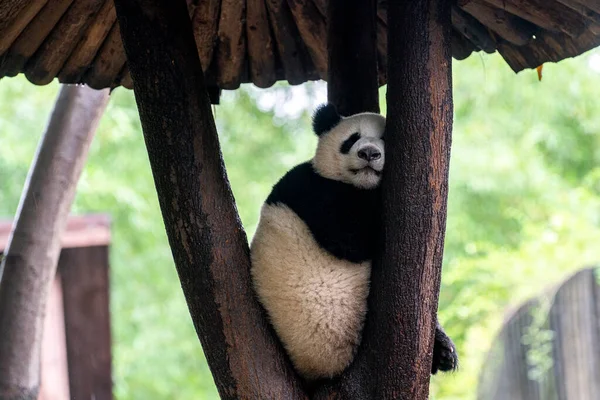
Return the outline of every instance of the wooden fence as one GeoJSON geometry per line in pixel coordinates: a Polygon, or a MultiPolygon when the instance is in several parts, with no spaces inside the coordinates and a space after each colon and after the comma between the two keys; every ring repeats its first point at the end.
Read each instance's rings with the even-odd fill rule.
{"type": "Polygon", "coordinates": [[[600,400],[600,288],[596,269],[588,268],[576,273],[554,289],[524,304],[508,318],[489,353],[482,369],[478,392],[478,400],[600,400]]]}
{"type": "MultiPolygon", "coordinates": [[[[108,217],[103,215],[69,217],[67,228],[62,238],[62,249],[58,263],[57,274],[52,286],[47,307],[42,346],[42,381],[38,400],[77,400],[81,399],[112,400],[110,319],[109,312],[109,253],[110,234],[108,217]]],[[[11,221],[0,222],[0,253],[5,249],[11,227],[11,221]]]]}

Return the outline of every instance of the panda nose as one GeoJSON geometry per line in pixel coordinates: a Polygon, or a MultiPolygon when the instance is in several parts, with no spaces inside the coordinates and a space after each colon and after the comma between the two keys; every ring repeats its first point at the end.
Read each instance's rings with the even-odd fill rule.
{"type": "Polygon", "coordinates": [[[361,149],[360,149],[357,154],[359,158],[360,158],[369,162],[381,158],[381,153],[377,148],[371,147],[365,147],[361,149]]]}

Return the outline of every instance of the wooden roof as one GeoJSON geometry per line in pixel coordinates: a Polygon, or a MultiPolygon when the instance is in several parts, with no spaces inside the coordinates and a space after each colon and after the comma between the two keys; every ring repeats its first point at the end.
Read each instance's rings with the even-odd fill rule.
{"type": "MultiPolygon", "coordinates": [[[[242,83],[251,82],[260,87],[269,87],[279,80],[286,80],[292,84],[325,78],[327,67],[326,32],[326,0],[188,0],[189,8],[199,53],[209,84],[224,89],[235,89],[242,83]]],[[[32,83],[41,85],[49,83],[56,77],[63,83],[85,83],[94,88],[123,86],[132,87],[112,0],[3,0],[0,4],[0,78],[23,72],[32,83]]],[[[464,59],[474,51],[499,52],[514,71],[536,67],[543,63],[576,56],[600,44],[600,0],[458,0],[452,11],[453,34],[452,53],[455,58],[464,59]]],[[[377,25],[380,77],[381,85],[386,82],[386,0],[379,0],[377,25]]]]}

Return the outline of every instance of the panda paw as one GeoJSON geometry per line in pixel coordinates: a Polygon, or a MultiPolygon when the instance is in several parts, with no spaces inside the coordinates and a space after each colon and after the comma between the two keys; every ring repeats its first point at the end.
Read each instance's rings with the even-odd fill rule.
{"type": "Polygon", "coordinates": [[[458,369],[458,357],[455,346],[450,338],[438,327],[435,334],[435,340],[433,352],[432,374],[436,374],[438,371],[452,371],[458,369]]]}

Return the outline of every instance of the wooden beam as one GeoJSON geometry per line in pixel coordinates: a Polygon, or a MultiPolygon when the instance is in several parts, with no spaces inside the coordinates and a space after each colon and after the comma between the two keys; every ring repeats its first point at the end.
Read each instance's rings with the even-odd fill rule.
{"type": "Polygon", "coordinates": [[[245,65],[246,57],[246,36],[245,32],[246,18],[246,0],[222,0],[221,11],[219,19],[218,32],[218,44],[216,49],[217,77],[218,86],[224,89],[236,89],[240,86],[242,72],[245,65]]]}
{"type": "Polygon", "coordinates": [[[460,33],[453,28],[451,43],[452,55],[455,59],[460,60],[466,59],[475,49],[473,44],[468,40],[460,33]]]}
{"type": "Polygon", "coordinates": [[[9,49],[13,42],[42,8],[46,4],[47,0],[34,1],[26,0],[5,0],[0,9],[0,56],[9,49]]]}
{"type": "Polygon", "coordinates": [[[214,50],[217,42],[218,27],[221,3],[221,0],[206,0],[199,3],[194,12],[192,19],[192,23],[194,34],[203,71],[206,72],[213,61],[214,50]]]}
{"type": "Polygon", "coordinates": [[[69,390],[72,399],[112,400],[111,345],[109,304],[109,253],[107,245],[66,249],[61,252],[58,267],[58,275],[62,282],[67,353],[69,377],[69,390]]]}
{"type": "Polygon", "coordinates": [[[377,34],[378,70],[378,86],[384,86],[387,82],[387,14],[384,20],[382,17],[383,13],[378,10],[377,27],[377,34]]]}
{"type": "Polygon", "coordinates": [[[539,32],[536,36],[535,41],[523,46],[512,46],[505,43],[499,43],[498,51],[509,65],[516,73],[526,68],[534,68],[545,62],[557,62],[569,57],[575,57],[598,46],[598,38],[590,29],[575,39],[566,34],[546,31],[539,32]]]}
{"type": "Polygon", "coordinates": [[[314,5],[315,5],[322,17],[324,17],[326,20],[327,18],[327,13],[328,15],[327,8],[328,0],[313,0],[314,5]]]}
{"type": "Polygon", "coordinates": [[[284,72],[285,79],[292,85],[303,83],[305,78],[305,69],[304,65],[308,59],[310,57],[304,44],[301,40],[297,41],[300,35],[296,26],[290,9],[288,5],[287,1],[277,0],[265,0],[267,8],[270,23],[276,43],[278,52],[284,72]]]}
{"type": "Polygon", "coordinates": [[[103,2],[102,0],[91,0],[87,1],[77,1],[72,4],[51,32],[45,39],[25,67],[24,71],[26,76],[32,83],[39,84],[46,84],[50,83],[62,68],[67,59],[81,39],[87,28],[87,24],[100,8],[103,2]]]}
{"type": "Polygon", "coordinates": [[[482,24],[476,19],[460,9],[456,6],[452,6],[451,13],[451,20],[455,30],[459,32],[477,48],[482,50],[490,54],[496,50],[496,42],[490,33],[487,27],[482,24]]]}
{"type": "Polygon", "coordinates": [[[84,164],[89,146],[100,118],[108,100],[108,90],[97,92],[85,86],[64,86],[61,90],[54,110],[27,178],[17,213],[17,218],[8,241],[4,259],[0,265],[0,354],[0,400],[15,399],[34,399],[39,389],[40,379],[39,372],[41,339],[47,295],[54,276],[60,249],[60,240],[75,193],[76,185],[84,164]]]}
{"type": "Polygon", "coordinates": [[[112,83],[111,88],[111,92],[120,85],[128,89],[133,89],[133,83],[131,79],[128,67],[126,63],[125,64],[114,81],[112,83]]]}
{"type": "Polygon", "coordinates": [[[73,0],[55,0],[47,3],[27,25],[14,42],[0,65],[0,75],[15,76],[20,72],[27,61],[35,52],[43,42],[46,37],[51,31],[71,4],[73,0]]]}
{"type": "Polygon", "coordinates": [[[286,0],[292,12],[296,25],[301,36],[321,79],[327,78],[327,55],[325,51],[327,38],[327,28],[324,19],[316,5],[312,1],[300,0],[286,0]]]}
{"type": "Polygon", "coordinates": [[[61,82],[76,82],[80,81],[85,73],[93,62],[96,55],[116,21],[116,14],[114,10],[114,5],[112,0],[105,0],[103,6],[94,17],[81,41],[77,45],[59,72],[58,77],[61,82]]]}
{"type": "Polygon", "coordinates": [[[586,8],[592,9],[595,12],[600,14],[600,1],[596,0],[572,0],[572,2],[577,3],[584,6],[586,8]]]}
{"type": "Polygon", "coordinates": [[[274,48],[275,44],[270,32],[270,27],[268,20],[266,6],[264,0],[247,0],[248,4],[247,8],[246,31],[248,42],[248,55],[251,81],[258,87],[265,88],[272,86],[276,81],[274,48]]]}
{"type": "Polygon", "coordinates": [[[327,33],[328,67],[327,77],[328,87],[328,101],[336,106],[339,112],[344,116],[366,111],[379,112],[378,73],[377,44],[377,0],[329,0],[328,5],[328,29],[327,33]]]}
{"type": "Polygon", "coordinates": [[[583,18],[582,24],[586,27],[593,31],[593,33],[597,35],[600,34],[600,12],[596,11],[591,8],[595,2],[597,7],[600,6],[600,2],[596,0],[589,1],[589,6],[581,0],[557,0],[562,4],[581,15],[583,18]]]}
{"type": "Polygon", "coordinates": [[[483,0],[459,0],[459,7],[474,17],[479,21],[501,37],[509,42],[519,46],[523,45],[533,40],[533,36],[539,28],[529,22],[509,13],[504,10],[493,6],[487,3],[483,0]]]}
{"type": "MultiPolygon", "coordinates": [[[[563,32],[572,37],[578,37],[586,28],[581,19],[580,15],[571,9],[556,1],[540,0],[484,0],[489,4],[513,14],[545,29],[556,32],[563,32]]],[[[462,5],[470,0],[461,0],[462,5]]]]}
{"type": "Polygon", "coordinates": [[[147,148],[163,217],[173,256],[192,319],[222,399],[244,399],[305,398],[304,393],[252,290],[250,274],[249,248],[234,202],[225,171],[214,121],[190,21],[184,1],[166,2],[159,0],[116,0],[115,4],[147,148]]]}
{"type": "Polygon", "coordinates": [[[91,87],[96,89],[110,87],[117,78],[126,63],[126,57],[122,42],[118,23],[114,23],[111,30],[106,37],[102,45],[96,54],[94,59],[89,69],[85,72],[83,80],[91,87]]]}

